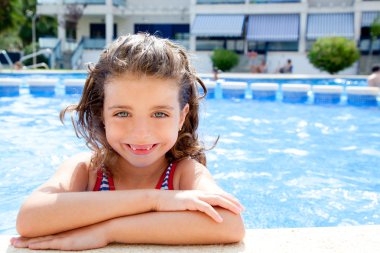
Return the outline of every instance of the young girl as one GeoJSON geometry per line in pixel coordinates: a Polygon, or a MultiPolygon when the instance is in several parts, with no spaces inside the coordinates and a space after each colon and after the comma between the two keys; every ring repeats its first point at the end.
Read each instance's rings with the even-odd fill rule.
{"type": "Polygon", "coordinates": [[[62,121],[66,112],[76,112],[76,117],[72,118],[76,133],[84,138],[93,153],[89,154],[79,154],[65,161],[53,177],[33,192],[20,209],[17,219],[17,230],[22,237],[10,239],[14,247],[37,249],[80,250],[103,247],[112,242],[128,243],[181,244],[206,244],[239,242],[244,237],[244,227],[240,214],[243,208],[236,199],[219,188],[206,168],[206,157],[197,137],[199,97],[197,83],[206,92],[204,84],[195,74],[183,49],[167,40],[144,34],[121,36],[103,52],[98,63],[90,71],[79,104],[65,109],[61,114],[62,121]]]}

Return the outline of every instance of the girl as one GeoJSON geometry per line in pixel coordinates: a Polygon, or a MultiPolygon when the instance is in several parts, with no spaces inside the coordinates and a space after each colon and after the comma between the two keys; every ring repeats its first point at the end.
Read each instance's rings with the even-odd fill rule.
{"type": "Polygon", "coordinates": [[[65,161],[53,177],[33,192],[20,209],[17,219],[17,230],[22,237],[11,239],[11,244],[16,247],[38,249],[80,250],[103,247],[112,242],[128,243],[183,244],[205,244],[238,242],[244,237],[244,226],[239,213],[244,209],[236,199],[219,188],[205,166],[206,162],[204,151],[197,138],[199,96],[196,84],[200,84],[206,94],[205,85],[195,74],[183,49],[167,40],[144,34],[122,36],[101,54],[99,61],[90,71],[80,102],[75,106],[70,106],[61,112],[62,122],[66,112],[76,112],[77,117],[72,119],[77,135],[84,137],[93,154],[79,154],[65,161]]]}

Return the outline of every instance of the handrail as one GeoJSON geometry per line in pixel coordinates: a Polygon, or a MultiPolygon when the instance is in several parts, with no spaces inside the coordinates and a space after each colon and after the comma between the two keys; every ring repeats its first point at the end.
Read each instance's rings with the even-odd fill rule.
{"type": "Polygon", "coordinates": [[[49,63],[50,68],[56,68],[56,62],[57,60],[62,58],[61,40],[57,38],[41,37],[39,39],[39,43],[40,49],[46,49],[48,48],[52,50],[52,53],[50,54],[49,63]]]}
{"type": "Polygon", "coordinates": [[[40,62],[42,63],[39,63],[32,65],[25,66],[22,68],[26,69],[30,69],[35,68],[42,67],[46,69],[49,69],[49,66],[44,62],[40,62]]]}
{"type": "Polygon", "coordinates": [[[84,38],[83,36],[77,46],[73,52],[71,59],[71,65],[72,69],[78,69],[80,62],[79,61],[82,55],[84,47],[84,38]]]}
{"type": "Polygon", "coordinates": [[[61,59],[62,55],[61,46],[61,40],[58,40],[58,41],[52,50],[53,51],[50,58],[50,68],[56,68],[56,61],[57,59],[61,59]]]}
{"type": "MultiPolygon", "coordinates": [[[[13,68],[13,63],[8,54],[6,51],[7,50],[2,50],[1,49],[0,54],[3,54],[10,67],[13,68]]],[[[0,65],[1,66],[2,66],[1,62],[0,65]]]]}
{"type": "MultiPolygon", "coordinates": [[[[42,49],[34,53],[21,57],[19,61],[22,62],[26,60],[42,54],[49,54],[51,58],[53,52],[52,51],[51,49],[47,48],[46,49],[42,49]]],[[[25,66],[25,68],[34,68],[44,65],[41,63],[37,64],[36,64],[25,66]]],[[[49,68],[46,64],[46,62],[45,65],[49,68]]]]}
{"type": "Polygon", "coordinates": [[[42,54],[52,54],[52,50],[48,48],[44,49],[42,49],[34,53],[24,56],[20,58],[20,62],[22,62],[26,60],[42,54]]]}

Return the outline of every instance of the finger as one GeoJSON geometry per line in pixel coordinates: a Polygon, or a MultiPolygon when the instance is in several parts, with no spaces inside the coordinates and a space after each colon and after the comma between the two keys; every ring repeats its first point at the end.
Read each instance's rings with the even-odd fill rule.
{"type": "Polygon", "coordinates": [[[223,192],[217,195],[222,196],[228,199],[239,207],[241,210],[242,212],[245,208],[244,207],[237,198],[230,194],[225,192],[223,192]]]}
{"type": "Polygon", "coordinates": [[[195,209],[200,211],[203,212],[209,216],[214,220],[219,223],[220,223],[224,220],[223,219],[217,211],[209,204],[203,201],[199,200],[197,201],[195,201],[196,208],[195,209]]]}
{"type": "Polygon", "coordinates": [[[47,240],[43,241],[35,242],[29,244],[29,249],[37,250],[50,249],[54,249],[59,250],[60,248],[58,247],[59,243],[58,245],[59,240],[56,238],[54,239],[47,240]]]}
{"type": "Polygon", "coordinates": [[[45,237],[27,238],[23,237],[15,238],[14,239],[12,243],[13,246],[17,248],[25,248],[29,247],[30,244],[37,242],[49,240],[54,236],[43,236],[45,237]]]}
{"type": "Polygon", "coordinates": [[[219,206],[225,209],[232,211],[233,213],[240,214],[242,210],[238,205],[232,202],[228,199],[223,196],[218,195],[215,195],[211,196],[206,196],[200,199],[202,200],[213,206],[219,206]]]}

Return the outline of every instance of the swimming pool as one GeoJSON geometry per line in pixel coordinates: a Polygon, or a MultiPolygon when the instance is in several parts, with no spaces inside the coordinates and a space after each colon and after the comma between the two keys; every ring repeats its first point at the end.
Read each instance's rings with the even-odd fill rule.
{"type": "MultiPolygon", "coordinates": [[[[221,186],[238,197],[247,208],[243,215],[247,228],[309,227],[316,226],[333,226],[367,224],[380,224],[380,158],[379,107],[361,107],[334,105],[324,106],[305,104],[292,104],[277,102],[259,102],[252,100],[209,99],[201,107],[201,117],[200,136],[207,146],[211,146],[216,137],[220,134],[220,140],[217,146],[207,153],[208,167],[221,186]]],[[[65,106],[78,101],[79,95],[65,95],[61,92],[53,97],[37,97],[29,95],[24,88],[19,97],[0,97],[0,134],[1,138],[0,153],[0,234],[15,234],[15,218],[19,207],[24,198],[35,188],[50,177],[62,160],[86,149],[82,141],[76,138],[68,121],[64,127],[58,119],[59,110],[65,106]]]]}

